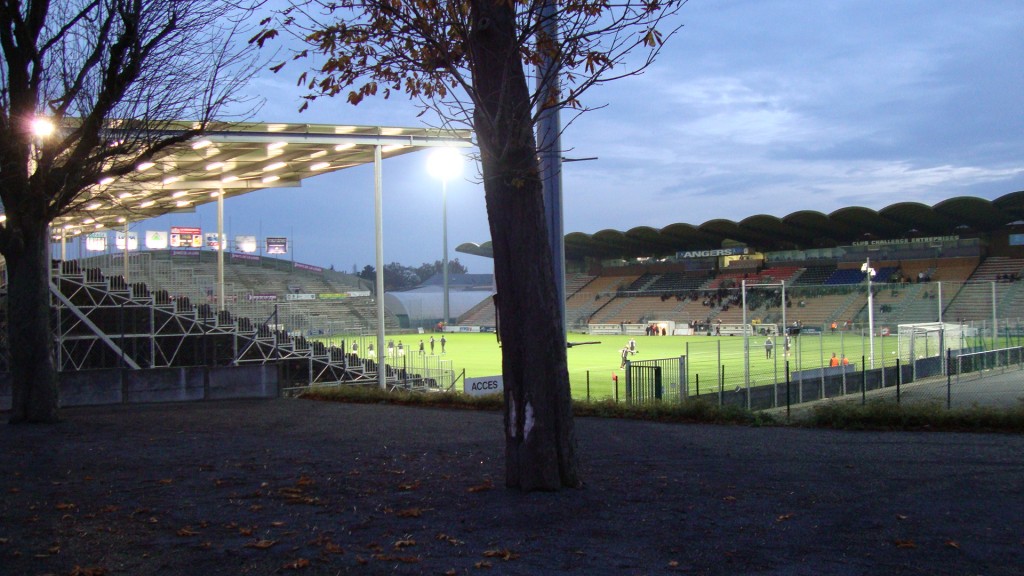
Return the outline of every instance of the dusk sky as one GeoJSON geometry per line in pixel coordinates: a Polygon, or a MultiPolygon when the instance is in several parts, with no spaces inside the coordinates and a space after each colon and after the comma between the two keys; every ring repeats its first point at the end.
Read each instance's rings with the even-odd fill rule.
{"type": "MultiPolygon", "coordinates": [[[[783,216],[799,209],[828,213],[851,204],[877,209],[902,200],[932,204],[957,196],[997,197],[1024,188],[1024,34],[1024,4],[1017,0],[975,2],[920,0],[815,2],[771,0],[691,0],[675,19],[685,26],[669,41],[658,61],[643,75],[596,88],[586,95],[588,105],[607,105],[570,125],[562,139],[566,157],[599,157],[594,161],[565,164],[563,174],[566,233],[649,226],[658,228],[677,222],[697,224],[716,218],[739,220],[756,213],[783,216]]],[[[287,236],[293,240],[294,260],[346,271],[374,263],[373,170],[368,166],[308,179],[301,188],[265,190],[225,202],[227,235],[287,236]]],[[[385,261],[413,266],[442,259],[441,183],[427,174],[425,153],[416,153],[383,163],[385,261]]],[[[420,127],[425,119],[404,97],[368,100],[354,108],[341,99],[318,101],[299,114],[301,90],[293,84],[299,68],[286,68],[279,74],[263,73],[250,89],[268,99],[255,121],[420,127]]],[[[465,165],[464,178],[448,184],[449,253],[477,273],[491,272],[490,260],[453,252],[458,243],[489,240],[483,193],[472,164],[465,165]]],[[[215,229],[215,207],[208,205],[193,213],[137,223],[135,230],[167,229],[170,225],[215,229]]]]}

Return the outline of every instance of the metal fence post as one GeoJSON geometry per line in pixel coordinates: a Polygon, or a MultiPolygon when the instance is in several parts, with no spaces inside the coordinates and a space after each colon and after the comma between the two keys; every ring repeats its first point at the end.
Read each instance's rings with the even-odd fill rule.
{"type": "Polygon", "coordinates": [[[866,356],[862,356],[861,384],[862,400],[862,405],[866,405],[866,364],[865,366],[866,356]]]}
{"type": "Polygon", "coordinates": [[[900,358],[896,358],[896,399],[898,405],[901,401],[901,386],[902,378],[900,362],[900,358]]]}
{"type": "MultiPolygon", "coordinates": [[[[947,348],[947,410],[951,409],[951,384],[952,378],[951,349],[947,348]]],[[[958,364],[958,374],[959,372],[959,362],[958,364]]]]}

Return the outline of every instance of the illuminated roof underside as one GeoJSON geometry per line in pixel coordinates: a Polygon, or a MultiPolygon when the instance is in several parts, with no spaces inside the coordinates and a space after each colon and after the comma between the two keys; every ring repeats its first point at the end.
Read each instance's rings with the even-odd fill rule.
{"type": "Polygon", "coordinates": [[[174,212],[191,212],[199,205],[216,200],[220,192],[227,198],[266,188],[299,187],[303,179],[373,162],[375,146],[381,145],[382,158],[389,158],[427,148],[442,146],[471,147],[471,131],[445,131],[423,128],[250,123],[219,127],[192,141],[167,150],[148,163],[139,165],[136,174],[101,183],[82,192],[78,209],[54,220],[52,227],[56,234],[63,230],[65,236],[87,233],[93,230],[119,227],[127,220],[138,221],[174,212]]]}

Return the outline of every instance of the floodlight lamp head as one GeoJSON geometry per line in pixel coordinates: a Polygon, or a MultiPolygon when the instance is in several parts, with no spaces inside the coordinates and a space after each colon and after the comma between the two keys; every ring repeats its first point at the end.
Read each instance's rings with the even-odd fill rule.
{"type": "Polygon", "coordinates": [[[430,154],[428,161],[428,170],[433,177],[446,181],[459,175],[462,169],[463,157],[455,148],[449,147],[439,147],[430,154]]]}
{"type": "Polygon", "coordinates": [[[40,138],[50,137],[55,131],[55,126],[51,121],[43,117],[35,117],[31,123],[31,130],[33,135],[40,138]]]}

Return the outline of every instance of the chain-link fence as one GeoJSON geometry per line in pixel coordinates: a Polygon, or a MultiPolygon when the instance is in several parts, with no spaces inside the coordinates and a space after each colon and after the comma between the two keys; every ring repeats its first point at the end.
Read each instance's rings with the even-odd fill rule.
{"type": "MultiPolygon", "coordinates": [[[[805,327],[775,336],[750,331],[743,337],[694,337],[686,339],[681,357],[665,360],[628,362],[622,385],[616,380],[613,399],[624,402],[701,400],[721,405],[734,405],[756,410],[805,404],[824,399],[905,402],[927,400],[953,407],[980,405],[1014,406],[1024,399],[1024,327],[1013,321],[985,322],[932,323],[876,328],[874,336],[865,325],[805,327]]],[[[573,381],[573,387],[582,398],[583,382],[573,381]]]]}

